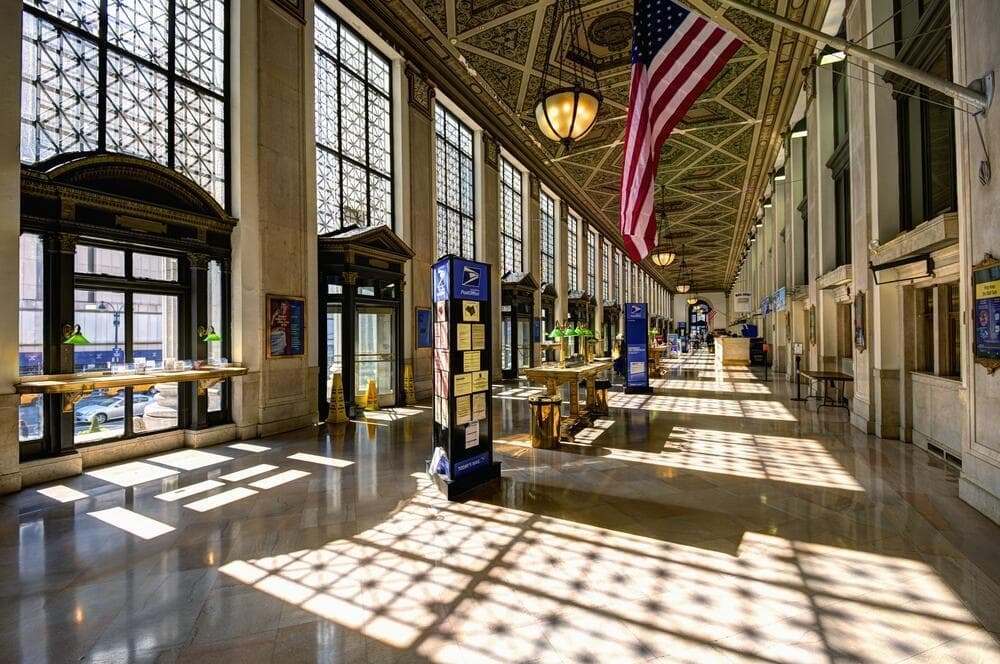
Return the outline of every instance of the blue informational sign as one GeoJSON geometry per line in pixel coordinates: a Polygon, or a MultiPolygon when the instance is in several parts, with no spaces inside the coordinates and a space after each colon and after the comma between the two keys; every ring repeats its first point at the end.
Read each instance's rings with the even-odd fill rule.
{"type": "Polygon", "coordinates": [[[439,302],[450,300],[450,262],[446,260],[442,260],[433,267],[432,276],[433,274],[433,302],[439,302]]]}
{"type": "Polygon", "coordinates": [[[785,287],[781,287],[771,296],[771,309],[776,312],[784,310],[786,305],[786,292],[785,287]]]}
{"type": "Polygon", "coordinates": [[[453,477],[458,477],[489,465],[490,461],[490,452],[484,452],[460,461],[455,462],[453,468],[453,477]]]}
{"type": "Polygon", "coordinates": [[[648,372],[648,312],[646,303],[625,303],[625,319],[626,369],[626,391],[645,391],[649,389],[648,372]]]}
{"type": "Polygon", "coordinates": [[[457,259],[453,260],[454,271],[452,277],[452,293],[454,298],[464,300],[487,301],[489,294],[488,265],[457,259]]]}
{"type": "Polygon", "coordinates": [[[432,310],[428,308],[416,308],[416,348],[427,348],[432,347],[432,310]]]}

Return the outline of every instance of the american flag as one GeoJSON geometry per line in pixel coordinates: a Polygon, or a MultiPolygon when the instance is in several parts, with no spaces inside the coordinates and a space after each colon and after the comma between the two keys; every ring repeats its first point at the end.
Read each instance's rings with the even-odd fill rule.
{"type": "Polygon", "coordinates": [[[717,309],[712,308],[707,315],[707,322],[710,330],[714,319],[718,313],[717,309]]]}
{"type": "Polygon", "coordinates": [[[653,186],[662,146],[674,127],[701,93],[712,81],[742,44],[734,35],[716,24],[669,0],[634,0],[632,68],[621,195],[621,229],[626,250],[634,261],[642,260],[654,248],[656,241],[653,186]]]}

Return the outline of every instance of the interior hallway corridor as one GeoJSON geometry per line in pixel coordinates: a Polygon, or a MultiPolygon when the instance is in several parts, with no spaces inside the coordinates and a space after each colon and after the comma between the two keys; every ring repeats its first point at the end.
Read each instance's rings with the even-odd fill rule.
{"type": "Polygon", "coordinates": [[[457,504],[441,499],[422,473],[430,448],[431,410],[419,406],[367,414],[366,421],[200,450],[182,450],[87,472],[81,477],[2,498],[2,660],[29,662],[550,662],[1000,662],[1000,529],[957,498],[958,472],[913,446],[863,435],[848,424],[847,411],[791,402],[784,379],[764,383],[748,369],[717,371],[707,353],[674,362],[669,378],[653,380],[654,395],[611,394],[611,413],[557,451],[530,448],[526,398],[539,388],[509,384],[494,387],[498,455],[503,465],[502,483],[457,504]]]}

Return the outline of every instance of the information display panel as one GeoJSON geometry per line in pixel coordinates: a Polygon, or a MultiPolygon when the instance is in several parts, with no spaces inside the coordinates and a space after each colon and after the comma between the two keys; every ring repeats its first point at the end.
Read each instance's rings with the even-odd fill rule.
{"type": "Polygon", "coordinates": [[[625,392],[631,394],[650,392],[648,373],[648,307],[646,303],[625,303],[625,312],[626,376],[625,392]]]}
{"type": "Polygon", "coordinates": [[[434,449],[428,470],[443,493],[452,498],[500,476],[500,463],[493,460],[492,403],[492,313],[489,265],[448,255],[432,266],[434,368],[434,449]]]}

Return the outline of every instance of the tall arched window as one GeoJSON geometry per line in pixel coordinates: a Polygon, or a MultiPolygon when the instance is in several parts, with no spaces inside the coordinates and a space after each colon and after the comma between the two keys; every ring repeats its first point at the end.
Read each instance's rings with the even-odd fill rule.
{"type": "Polygon", "coordinates": [[[508,160],[500,158],[500,198],[501,264],[504,272],[521,272],[523,268],[523,238],[522,173],[513,166],[508,160]]]}
{"type": "Polygon", "coordinates": [[[21,161],[31,164],[70,152],[116,152],[138,156],[171,167],[197,182],[225,206],[228,198],[227,149],[228,85],[226,54],[228,50],[226,0],[61,0],[25,0],[22,31],[21,161]]]}
{"type": "Polygon", "coordinates": [[[439,256],[451,253],[469,259],[475,259],[475,247],[473,139],[473,132],[441,104],[436,104],[435,111],[436,150],[437,247],[439,256]]]}
{"type": "Polygon", "coordinates": [[[315,104],[317,179],[317,231],[324,233],[352,226],[393,225],[392,184],[392,95],[390,61],[317,2],[315,20],[315,104]]]}
{"type": "Polygon", "coordinates": [[[555,279],[555,207],[554,200],[544,192],[540,192],[540,213],[541,277],[543,283],[554,283],[555,279]]]}

